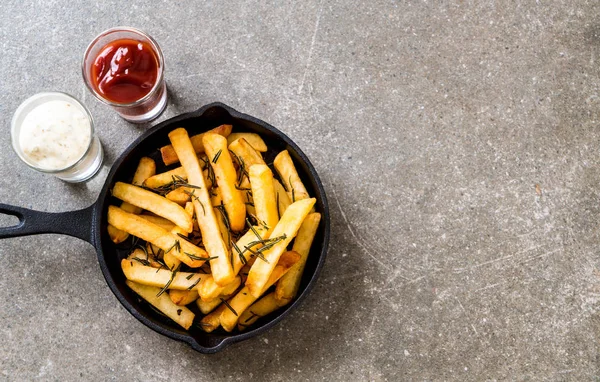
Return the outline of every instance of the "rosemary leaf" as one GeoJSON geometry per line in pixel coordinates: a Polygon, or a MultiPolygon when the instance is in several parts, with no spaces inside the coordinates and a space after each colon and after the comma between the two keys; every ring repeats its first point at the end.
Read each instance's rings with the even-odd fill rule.
{"type": "Polygon", "coordinates": [[[226,307],[232,311],[236,316],[240,316],[238,314],[229,303],[229,302],[222,298],[220,298],[222,302],[226,305],[226,307]]]}
{"type": "Polygon", "coordinates": [[[212,163],[216,164],[221,154],[222,150],[220,149],[215,155],[212,160],[212,163]]]}

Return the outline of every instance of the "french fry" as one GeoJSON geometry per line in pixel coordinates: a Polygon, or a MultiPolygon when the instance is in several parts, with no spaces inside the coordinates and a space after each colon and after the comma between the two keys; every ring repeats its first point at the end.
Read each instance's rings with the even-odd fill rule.
{"type": "Polygon", "coordinates": [[[194,205],[196,218],[202,235],[203,244],[211,257],[210,262],[212,274],[214,279],[217,284],[224,286],[232,282],[235,276],[230,263],[227,248],[221,236],[214,211],[210,206],[212,205],[208,191],[205,185],[205,181],[195,152],[186,130],[182,128],[178,128],[169,133],[169,138],[174,149],[182,165],[185,169],[188,176],[188,183],[201,188],[194,190],[194,197],[191,199],[194,205]]]}
{"type": "Polygon", "coordinates": [[[112,193],[115,197],[138,207],[152,212],[171,221],[188,233],[193,230],[192,220],[182,207],[175,203],[163,197],[145,189],[135,186],[120,182],[117,182],[113,188],[112,193]]]}
{"type": "Polygon", "coordinates": [[[227,214],[228,224],[232,231],[240,231],[245,227],[246,207],[241,191],[236,186],[236,172],[227,145],[227,139],[221,135],[208,133],[203,136],[203,144],[216,178],[227,214]]]}
{"type": "Polygon", "coordinates": [[[251,166],[255,164],[266,164],[260,153],[253,148],[244,138],[240,138],[229,144],[228,148],[242,161],[245,168],[249,168],[251,166]]]}
{"type": "Polygon", "coordinates": [[[221,295],[225,295],[225,296],[233,294],[239,287],[241,285],[241,281],[242,281],[240,276],[236,276],[236,277],[233,282],[229,284],[222,290],[221,295]]]}
{"type": "Polygon", "coordinates": [[[154,160],[148,157],[142,157],[135,172],[132,180],[132,184],[137,186],[141,186],[145,180],[152,176],[156,174],[156,165],[154,160]]]}
{"type": "Polygon", "coordinates": [[[137,283],[166,289],[185,290],[190,290],[206,278],[206,274],[176,271],[172,272],[166,269],[158,269],[144,265],[132,260],[124,259],[121,262],[121,267],[126,278],[137,283]]]}
{"type": "Polygon", "coordinates": [[[206,302],[199,298],[196,300],[196,304],[201,313],[205,314],[205,315],[210,313],[211,312],[221,304],[222,304],[222,302],[221,298],[225,300],[231,297],[231,296],[220,295],[219,298],[214,299],[210,302],[206,302]]]}
{"type": "Polygon", "coordinates": [[[175,290],[173,289],[169,291],[169,296],[175,305],[183,306],[187,305],[197,300],[199,296],[196,289],[181,291],[183,290],[175,290]]]}
{"type": "Polygon", "coordinates": [[[233,298],[228,301],[227,309],[224,309],[219,318],[221,326],[228,332],[232,331],[236,325],[240,314],[241,314],[251,305],[271,286],[281,277],[300,259],[300,255],[292,251],[289,251],[282,254],[277,264],[274,268],[273,271],[264,285],[264,289],[260,290],[257,296],[253,295],[247,285],[238,292],[233,298]]]}
{"type": "Polygon", "coordinates": [[[248,171],[256,213],[256,217],[271,230],[275,227],[279,219],[277,202],[273,182],[273,175],[268,166],[257,164],[251,166],[248,171]]]}
{"type": "Polygon", "coordinates": [[[187,174],[182,166],[174,169],[152,176],[145,180],[143,184],[144,186],[152,189],[156,189],[167,185],[172,183],[174,178],[176,179],[179,178],[187,180],[187,174]]]}
{"type": "Polygon", "coordinates": [[[269,238],[273,240],[281,239],[262,253],[265,260],[256,260],[252,266],[246,281],[246,285],[254,297],[259,297],[265,285],[279,258],[296,234],[302,223],[312,208],[317,199],[312,198],[298,201],[290,205],[273,230],[269,238]]]}
{"type": "Polygon", "coordinates": [[[205,332],[209,333],[217,329],[220,325],[220,317],[223,311],[227,309],[226,305],[223,303],[210,313],[203,317],[200,323],[201,327],[205,332]]]}
{"type": "Polygon", "coordinates": [[[175,224],[169,220],[163,218],[158,216],[143,214],[140,215],[140,217],[156,225],[157,225],[166,230],[169,231],[175,227],[175,224]]]}
{"type": "Polygon", "coordinates": [[[253,304],[241,314],[238,320],[238,330],[242,331],[253,324],[256,320],[269,314],[286,305],[290,301],[283,301],[276,299],[274,291],[259,300],[253,304]]]}
{"type": "Polygon", "coordinates": [[[279,216],[283,216],[284,213],[287,208],[292,203],[289,196],[285,189],[277,179],[274,179],[273,183],[276,194],[276,200],[278,207],[279,216]]]}
{"type": "MultiPolygon", "coordinates": [[[[192,145],[195,152],[199,154],[204,152],[203,137],[205,134],[210,133],[218,134],[227,137],[231,133],[232,125],[221,125],[204,133],[192,136],[190,139],[192,145]]],[[[172,144],[163,147],[160,149],[162,158],[165,165],[168,165],[179,162],[180,160],[178,155],[172,144]]]]}
{"type": "Polygon", "coordinates": [[[136,215],[128,213],[115,206],[109,206],[108,213],[108,222],[117,228],[125,231],[139,238],[155,245],[167,253],[172,251],[178,259],[187,265],[193,268],[199,267],[207,260],[208,256],[206,251],[190,243],[154,224],[136,215]]]}
{"type": "Polygon", "coordinates": [[[320,222],[321,217],[321,213],[311,213],[306,217],[299,230],[294,242],[293,250],[301,255],[300,260],[278,281],[275,292],[277,300],[284,300],[288,301],[296,297],[309,253],[317,230],[320,222]]]}
{"type": "Polygon", "coordinates": [[[185,307],[181,307],[173,303],[167,294],[162,294],[157,297],[157,295],[160,291],[160,288],[140,284],[127,280],[125,284],[141,297],[168,317],[187,330],[192,324],[195,316],[194,313],[185,307]]]}
{"type": "Polygon", "coordinates": [[[108,233],[111,240],[116,244],[122,243],[124,241],[129,237],[128,233],[118,229],[111,225],[108,225],[107,228],[108,233]]]}
{"type": "Polygon", "coordinates": [[[280,177],[286,189],[291,195],[290,199],[294,202],[299,200],[308,198],[308,193],[298,174],[288,151],[284,150],[277,155],[273,162],[274,166],[280,177]]]}
{"type": "MultiPolygon", "coordinates": [[[[177,268],[181,262],[175,255],[172,250],[169,252],[164,254],[164,262],[167,267],[172,270],[177,268]]],[[[175,226],[170,232],[174,234],[183,236],[187,236],[187,233],[183,232],[182,228],[175,226]]],[[[193,219],[193,203],[187,203],[185,208],[185,212],[193,219]]]]}
{"type": "Polygon", "coordinates": [[[264,152],[268,151],[267,146],[263,140],[258,134],[254,133],[231,133],[227,138],[228,145],[237,140],[241,138],[244,138],[256,151],[260,152],[264,152]]]}
{"type": "MultiPolygon", "coordinates": [[[[178,168],[158,174],[149,178],[145,181],[143,185],[148,188],[155,189],[172,184],[174,179],[180,181],[182,180],[187,181],[187,174],[182,166],[178,168]]],[[[212,186],[212,182],[208,178],[206,186],[209,188],[212,186]]],[[[203,174],[207,177],[208,175],[208,171],[204,169],[203,174]]]]}
{"type": "MultiPolygon", "coordinates": [[[[259,244],[251,245],[250,244],[259,240],[255,234],[254,231],[259,235],[261,240],[265,238],[267,234],[267,230],[263,227],[257,227],[245,233],[236,243],[231,250],[232,254],[232,265],[234,274],[238,274],[238,273],[244,265],[244,262],[248,262],[251,252],[246,249],[248,246],[250,250],[254,250],[258,248],[259,244]],[[244,260],[240,258],[244,256],[244,260]]],[[[202,300],[207,302],[212,300],[224,292],[225,286],[221,286],[216,283],[212,276],[209,276],[203,283],[198,286],[198,290],[202,300]]]]}
{"type": "Polygon", "coordinates": [[[190,193],[193,189],[181,186],[167,193],[165,196],[167,199],[172,201],[182,206],[183,206],[188,202],[191,200],[190,193]]]}
{"type": "Polygon", "coordinates": [[[226,300],[232,296],[241,284],[241,279],[238,275],[235,280],[229,285],[224,288],[221,294],[214,299],[208,302],[206,302],[199,298],[196,301],[197,306],[203,314],[207,314],[214,310],[220,303],[221,305],[222,300],[226,300]]]}
{"type": "MultiPolygon", "coordinates": [[[[156,171],[156,163],[150,158],[146,157],[142,157],[134,174],[132,181],[132,185],[141,185],[148,178],[154,175],[156,171]]],[[[129,234],[110,225],[107,228],[111,239],[116,245],[124,241],[128,238],[129,234]]],[[[122,202],[121,207],[122,209],[128,212],[136,214],[140,214],[143,210],[126,202],[122,202]]]]}

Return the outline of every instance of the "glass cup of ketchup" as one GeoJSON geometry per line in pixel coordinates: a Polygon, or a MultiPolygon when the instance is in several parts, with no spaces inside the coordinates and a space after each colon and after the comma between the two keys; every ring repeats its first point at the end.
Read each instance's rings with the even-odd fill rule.
{"type": "Polygon", "coordinates": [[[162,52],[156,41],[151,37],[138,29],[127,27],[116,27],[103,32],[94,39],[87,48],[84,55],[82,70],[85,83],[90,90],[100,101],[113,107],[121,117],[130,122],[139,123],[147,122],[159,116],[167,105],[167,91],[163,75],[164,71],[164,60],[162,52]]]}

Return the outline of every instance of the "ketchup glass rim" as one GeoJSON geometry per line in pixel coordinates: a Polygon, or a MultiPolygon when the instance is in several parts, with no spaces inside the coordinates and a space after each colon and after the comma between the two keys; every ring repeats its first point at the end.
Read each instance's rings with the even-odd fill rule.
{"type": "Polygon", "coordinates": [[[22,102],[15,111],[11,120],[11,145],[13,150],[22,161],[24,163],[29,167],[42,173],[55,174],[67,171],[77,166],[87,156],[91,149],[95,139],[95,130],[93,118],[87,107],[81,102],[73,96],[65,92],[55,91],[50,91],[48,92],[39,92],[29,97],[22,102]],[[47,98],[51,100],[56,97],[63,98],[68,98],[73,103],[79,105],[86,116],[90,124],[90,137],[88,146],[80,158],[79,158],[72,164],[64,168],[58,169],[49,169],[37,166],[30,162],[25,156],[20,149],[19,142],[19,136],[16,132],[17,126],[17,119],[26,109],[33,102],[42,98],[47,98]]]}
{"type": "Polygon", "coordinates": [[[85,85],[95,97],[105,104],[115,107],[133,107],[138,106],[148,100],[162,86],[164,69],[164,59],[162,51],[156,40],[142,30],[133,27],[117,26],[106,30],[97,35],[90,43],[85,50],[81,67],[85,85]],[[158,62],[158,76],[151,90],[143,97],[131,103],[116,103],[105,98],[99,93],[95,89],[86,76],[86,60],[91,50],[100,39],[112,33],[123,31],[138,34],[147,39],[152,47],[157,56],[158,62]]]}

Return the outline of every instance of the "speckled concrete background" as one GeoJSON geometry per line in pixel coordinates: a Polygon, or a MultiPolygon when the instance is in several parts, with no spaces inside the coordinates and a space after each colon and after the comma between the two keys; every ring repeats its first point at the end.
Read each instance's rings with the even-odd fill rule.
{"type": "Polygon", "coordinates": [[[311,158],[324,181],[330,199],[333,238],[326,267],[316,288],[299,310],[267,334],[231,347],[215,356],[203,356],[142,326],[122,308],[104,283],[91,246],[77,239],[50,235],[0,241],[0,380],[298,380],[355,381],[525,379],[600,380],[600,235],[600,159],[599,98],[600,4],[596,1],[369,1],[362,5],[348,1],[171,1],[88,2],[5,0],[0,5],[0,79],[0,201],[46,211],[64,211],[85,207],[95,200],[107,170],[86,185],[73,186],[34,172],[20,163],[10,148],[9,121],[20,101],[40,90],[61,90],[81,98],[91,109],[110,164],[145,128],[127,124],[88,94],[79,75],[80,58],[87,43],[100,31],[121,24],[145,29],[162,44],[168,66],[166,74],[172,100],[161,120],[218,100],[272,123],[293,138],[311,158]]]}

